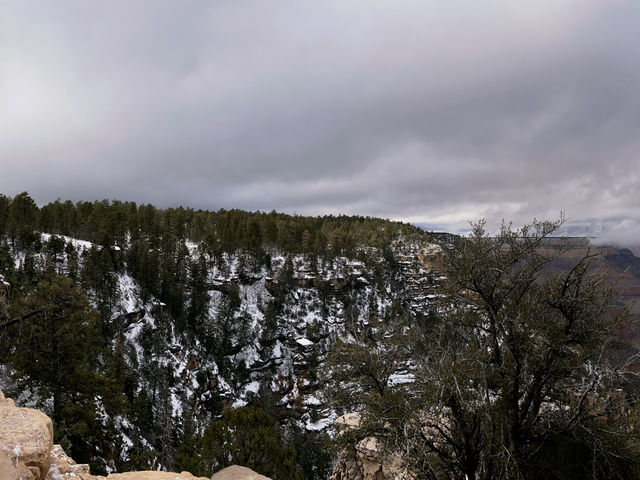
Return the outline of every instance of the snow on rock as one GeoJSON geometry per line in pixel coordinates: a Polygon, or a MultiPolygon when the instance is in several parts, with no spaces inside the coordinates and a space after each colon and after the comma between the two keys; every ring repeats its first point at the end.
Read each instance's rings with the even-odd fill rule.
{"type": "Polygon", "coordinates": [[[330,416],[325,418],[321,418],[314,422],[308,419],[305,424],[305,429],[309,431],[318,431],[325,430],[333,424],[333,420],[330,416]]]}
{"type": "Polygon", "coordinates": [[[412,383],[415,381],[415,375],[411,373],[396,373],[389,376],[389,385],[391,386],[412,383]]]}
{"type": "Polygon", "coordinates": [[[80,251],[92,249],[90,248],[94,245],[91,242],[63,235],[54,235],[47,233],[41,233],[41,239],[42,243],[47,242],[54,236],[62,239],[67,243],[71,242],[75,249],[80,251]]]}
{"type": "MultiPolygon", "coordinates": [[[[223,253],[219,259],[208,258],[207,282],[209,299],[208,308],[197,335],[180,327],[159,297],[142,302],[138,282],[122,268],[117,272],[118,298],[111,317],[115,320],[124,317],[123,325],[125,361],[140,374],[139,390],[156,388],[153,376],[143,372],[168,372],[171,411],[175,417],[190,409],[200,412],[206,420],[208,412],[198,409],[217,397],[235,406],[244,405],[252,395],[258,395],[260,385],[281,397],[282,402],[303,412],[303,426],[309,430],[324,429],[329,423],[322,404],[314,394],[320,386],[306,371],[323,362],[336,337],[349,338],[347,327],[350,321],[372,329],[397,300],[404,301],[419,313],[436,295],[420,283],[410,284],[409,277],[425,275],[415,260],[423,247],[417,244],[402,251],[402,270],[398,278],[376,278],[370,261],[383,262],[382,254],[374,249],[367,252],[372,256],[366,261],[343,257],[328,259],[270,251],[271,265],[252,265],[249,253],[240,251],[223,253]],[[274,332],[266,343],[263,338],[266,312],[270,301],[280,294],[284,296],[274,332]],[[284,293],[276,287],[288,257],[293,263],[293,280],[284,293]],[[229,353],[222,358],[211,346],[225,327],[229,332],[229,353]],[[240,303],[222,327],[220,319],[228,314],[230,292],[237,292],[240,303]]],[[[126,443],[145,442],[121,422],[115,426],[126,443]]],[[[186,240],[186,248],[193,261],[208,253],[199,244],[186,240]]],[[[93,243],[62,236],[81,252],[91,248],[93,243]]],[[[389,380],[392,386],[411,381],[410,375],[400,372],[389,380]]],[[[24,261],[19,252],[13,252],[15,261],[24,261]]],[[[42,241],[48,241],[52,235],[42,234],[42,241]]]]}
{"type": "Polygon", "coordinates": [[[51,464],[45,480],[80,480],[97,478],[90,475],[90,470],[88,465],[84,464],[77,464],[73,459],[68,456],[60,445],[53,445],[50,454],[51,464]]]}
{"type": "Polygon", "coordinates": [[[138,291],[134,279],[127,274],[122,273],[118,277],[118,286],[120,293],[119,310],[120,308],[121,313],[129,313],[142,308],[142,304],[138,296],[138,291]]]}
{"type": "Polygon", "coordinates": [[[314,342],[306,338],[299,338],[297,339],[296,340],[296,344],[297,343],[303,347],[308,347],[314,345],[314,342]]]}

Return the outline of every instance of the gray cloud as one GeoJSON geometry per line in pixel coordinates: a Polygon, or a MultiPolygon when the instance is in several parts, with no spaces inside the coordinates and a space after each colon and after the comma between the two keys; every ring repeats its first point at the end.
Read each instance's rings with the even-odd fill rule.
{"type": "Polygon", "coordinates": [[[504,217],[520,224],[534,218],[555,218],[564,209],[572,222],[605,236],[634,236],[640,220],[636,206],[640,199],[640,4],[631,0],[468,1],[341,2],[242,0],[231,2],[216,1],[94,2],[64,0],[53,4],[17,0],[0,3],[0,190],[11,195],[26,189],[41,203],[60,197],[73,199],[118,198],[167,206],[180,204],[205,208],[275,209],[305,214],[346,213],[384,216],[460,230],[471,220],[486,216],[494,226],[504,217]]]}

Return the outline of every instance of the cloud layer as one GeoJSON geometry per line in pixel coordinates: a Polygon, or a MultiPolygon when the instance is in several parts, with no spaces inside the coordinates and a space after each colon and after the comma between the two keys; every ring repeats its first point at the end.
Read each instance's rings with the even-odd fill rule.
{"type": "Polygon", "coordinates": [[[537,2],[408,0],[399,2],[293,0],[87,2],[66,0],[53,3],[18,0],[0,3],[0,191],[11,195],[27,189],[38,200],[116,198],[167,206],[180,204],[204,208],[273,209],[304,214],[347,213],[393,217],[454,231],[465,227],[468,220],[486,217],[496,224],[504,217],[520,224],[533,218],[556,218],[563,209],[574,224],[601,235],[635,237],[640,223],[640,40],[640,4],[632,0],[542,0],[537,2]]]}

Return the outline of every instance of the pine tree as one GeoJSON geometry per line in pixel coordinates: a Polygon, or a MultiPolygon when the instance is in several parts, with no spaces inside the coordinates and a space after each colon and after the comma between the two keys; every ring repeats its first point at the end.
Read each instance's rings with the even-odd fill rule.
{"type": "Polygon", "coordinates": [[[66,243],[64,251],[66,255],[66,270],[65,275],[71,279],[75,282],[79,279],[79,263],[78,254],[76,249],[71,241],[66,243]]]}
{"type": "Polygon", "coordinates": [[[110,337],[113,333],[111,323],[110,325],[111,316],[118,298],[118,280],[116,272],[116,267],[112,254],[108,248],[93,245],[86,254],[81,273],[82,282],[95,296],[97,308],[101,316],[101,321],[102,331],[105,337],[110,337]]]}
{"type": "Polygon", "coordinates": [[[187,320],[188,326],[192,327],[197,333],[200,326],[207,321],[208,310],[210,299],[207,282],[208,272],[207,257],[201,252],[196,260],[190,262],[188,286],[189,294],[189,302],[187,310],[187,320]]]}
{"type": "Polygon", "coordinates": [[[30,246],[37,236],[34,231],[38,223],[39,211],[38,207],[34,201],[27,192],[22,192],[13,198],[8,210],[7,221],[7,232],[12,242],[22,248],[26,248],[30,246]]]}
{"type": "Polygon", "coordinates": [[[0,193],[0,241],[2,241],[7,231],[7,224],[9,209],[11,202],[10,198],[0,193]]]}
{"type": "Polygon", "coordinates": [[[93,462],[96,446],[104,443],[97,414],[96,396],[102,391],[104,385],[98,370],[98,359],[104,349],[98,327],[98,313],[92,309],[85,293],[70,279],[51,273],[47,278],[41,279],[33,290],[26,297],[18,299],[13,306],[15,316],[36,310],[42,312],[30,322],[22,322],[13,328],[10,337],[14,344],[9,360],[16,373],[17,385],[24,385],[37,392],[34,398],[39,399],[39,407],[45,410],[53,419],[56,443],[62,442],[68,446],[74,459],[81,462],[93,462]]]}
{"type": "Polygon", "coordinates": [[[222,468],[235,464],[248,467],[275,480],[302,480],[302,473],[296,462],[296,449],[290,446],[281,447],[273,420],[262,410],[252,406],[247,406],[227,411],[221,420],[213,421],[205,431],[200,444],[200,456],[202,463],[199,473],[207,476],[222,468]]]}

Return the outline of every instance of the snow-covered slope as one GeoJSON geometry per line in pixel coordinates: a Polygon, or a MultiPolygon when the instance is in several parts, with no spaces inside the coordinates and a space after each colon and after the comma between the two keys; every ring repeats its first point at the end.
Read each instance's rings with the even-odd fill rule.
{"type": "MultiPolygon", "coordinates": [[[[113,274],[115,299],[110,305],[110,320],[114,333],[110,347],[122,353],[125,362],[137,377],[136,398],[143,389],[156,417],[164,417],[178,424],[188,415],[196,419],[200,430],[222,409],[257,402],[296,422],[302,428],[312,432],[325,429],[337,415],[322,400],[318,372],[337,337],[347,339],[357,331],[401,314],[418,316],[424,314],[439,275],[424,258],[424,252],[438,252],[439,247],[424,243],[406,243],[399,239],[392,247],[392,257],[370,247],[360,249],[356,258],[337,257],[329,259],[271,251],[268,265],[254,265],[244,250],[213,257],[193,243],[185,243],[191,262],[201,261],[206,265],[204,311],[194,318],[174,318],[163,299],[148,295],[144,298],[140,282],[133,277],[118,249],[111,253],[116,260],[113,274]]],[[[120,457],[125,460],[136,448],[148,446],[154,441],[150,434],[125,415],[105,420],[111,422],[122,438],[120,457]]],[[[63,237],[67,249],[55,257],[56,267],[63,275],[69,267],[72,248],[81,265],[93,245],[89,242],[63,237]]],[[[194,286],[179,285],[185,292],[185,312],[194,286]]],[[[16,268],[26,261],[23,252],[13,251],[16,268]]],[[[45,250],[34,261],[46,262],[45,250]]],[[[51,240],[51,235],[42,234],[43,245],[51,240]]],[[[97,292],[90,291],[98,307],[97,292]]]]}

